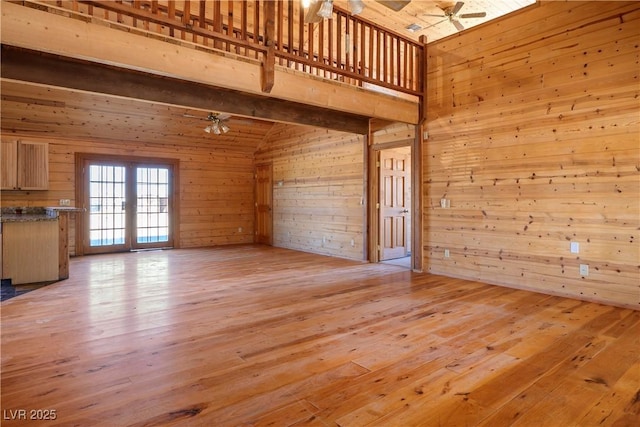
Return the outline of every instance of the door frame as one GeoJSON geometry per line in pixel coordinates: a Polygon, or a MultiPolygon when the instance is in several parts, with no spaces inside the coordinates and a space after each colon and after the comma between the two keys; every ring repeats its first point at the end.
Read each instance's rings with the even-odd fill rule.
{"type": "Polygon", "coordinates": [[[171,158],[156,158],[132,156],[127,156],[112,154],[82,153],[75,153],[75,194],[76,206],[80,207],[83,211],[76,215],[75,226],[75,241],[76,255],[79,256],[85,255],[84,249],[84,245],[86,222],[86,212],[87,208],[84,204],[88,189],[86,188],[85,175],[83,168],[86,161],[106,162],[137,164],[151,167],[156,166],[170,166],[172,170],[171,195],[171,203],[169,207],[172,213],[170,223],[170,228],[172,235],[172,248],[180,248],[180,235],[179,230],[180,218],[179,201],[180,199],[179,160],[171,158]]]}
{"type": "Polygon", "coordinates": [[[380,202],[379,197],[380,175],[378,165],[378,151],[401,147],[411,146],[411,229],[410,233],[411,243],[411,262],[412,270],[416,272],[422,272],[424,251],[422,241],[423,237],[423,212],[422,151],[424,132],[423,125],[415,125],[415,135],[412,141],[403,141],[375,144],[372,126],[367,137],[367,158],[365,163],[367,182],[367,249],[369,262],[374,263],[380,262],[379,238],[379,210],[380,202]]]}

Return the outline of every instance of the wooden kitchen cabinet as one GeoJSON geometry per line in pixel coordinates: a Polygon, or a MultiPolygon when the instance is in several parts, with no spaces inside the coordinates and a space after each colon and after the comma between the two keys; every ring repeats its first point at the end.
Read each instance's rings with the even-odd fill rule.
{"type": "Polygon", "coordinates": [[[44,142],[36,142],[17,140],[2,140],[0,184],[0,188],[4,190],[44,190],[48,189],[48,173],[49,169],[48,160],[48,143],[44,142]]]}

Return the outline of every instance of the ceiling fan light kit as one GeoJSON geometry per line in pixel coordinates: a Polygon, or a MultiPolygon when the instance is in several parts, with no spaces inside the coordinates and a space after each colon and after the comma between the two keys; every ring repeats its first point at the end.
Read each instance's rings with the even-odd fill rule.
{"type": "MultiPolygon", "coordinates": [[[[323,19],[331,19],[333,11],[333,0],[301,0],[302,7],[307,10],[307,14],[305,16],[305,22],[311,23],[315,23],[319,22],[323,19]]],[[[361,13],[366,6],[363,0],[348,0],[349,8],[352,15],[357,15],[361,13]]]]}
{"type": "Polygon", "coordinates": [[[364,9],[365,5],[363,1],[364,0],[350,0],[348,1],[350,10],[353,15],[357,15],[361,13],[364,9]]]}
{"type": "Polygon", "coordinates": [[[328,19],[332,17],[333,7],[333,1],[331,0],[324,0],[317,14],[319,16],[323,18],[328,19]]]}
{"type": "Polygon", "coordinates": [[[207,120],[212,122],[203,129],[207,133],[213,133],[218,135],[229,132],[230,128],[223,122],[219,115],[220,114],[209,113],[207,120]]]}

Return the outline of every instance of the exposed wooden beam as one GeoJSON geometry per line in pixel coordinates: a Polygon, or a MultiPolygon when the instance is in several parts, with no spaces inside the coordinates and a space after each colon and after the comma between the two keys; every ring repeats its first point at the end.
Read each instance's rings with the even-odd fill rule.
{"type": "Polygon", "coordinates": [[[367,117],[266,97],[241,92],[137,71],[2,45],[1,74],[3,78],[67,88],[187,107],[224,112],[236,115],[286,123],[302,124],[366,135],[369,124],[367,117]]]}

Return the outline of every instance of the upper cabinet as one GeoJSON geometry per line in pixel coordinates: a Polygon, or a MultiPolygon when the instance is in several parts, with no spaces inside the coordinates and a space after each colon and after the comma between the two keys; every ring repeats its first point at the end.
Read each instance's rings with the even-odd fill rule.
{"type": "Polygon", "coordinates": [[[44,142],[34,142],[18,140],[2,140],[0,178],[0,186],[2,190],[48,190],[48,143],[44,142]]]}

